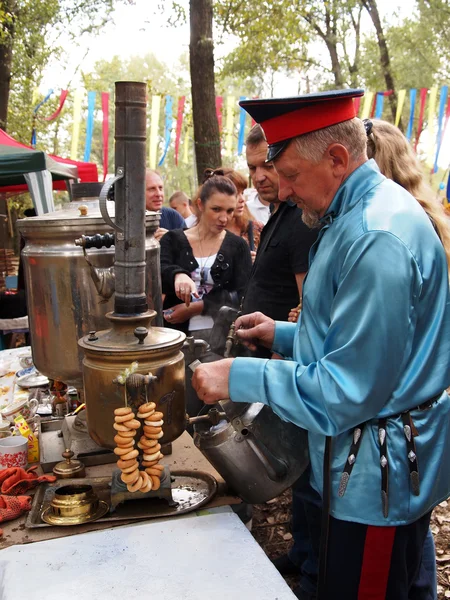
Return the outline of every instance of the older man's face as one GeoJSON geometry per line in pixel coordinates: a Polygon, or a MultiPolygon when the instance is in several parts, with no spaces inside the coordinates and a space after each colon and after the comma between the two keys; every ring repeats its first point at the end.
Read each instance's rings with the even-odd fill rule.
{"type": "Polygon", "coordinates": [[[279,180],[279,197],[281,201],[289,199],[303,210],[305,223],[309,226],[314,226],[320,217],[324,215],[341,183],[334,176],[332,159],[326,151],[320,163],[316,163],[300,158],[294,143],[291,143],[275,161],[275,167],[279,180]]]}
{"type": "Polygon", "coordinates": [[[146,196],[146,209],[152,211],[158,211],[162,209],[164,198],[164,187],[163,182],[161,178],[158,174],[154,173],[150,173],[146,172],[146,188],[145,192],[146,196]]]}

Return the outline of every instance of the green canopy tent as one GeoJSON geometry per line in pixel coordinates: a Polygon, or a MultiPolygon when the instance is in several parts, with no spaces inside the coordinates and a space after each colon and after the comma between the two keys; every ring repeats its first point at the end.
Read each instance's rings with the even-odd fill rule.
{"type": "Polygon", "coordinates": [[[54,207],[52,189],[52,180],[78,180],[78,171],[76,166],[57,162],[43,152],[29,148],[14,140],[0,129],[0,192],[12,191],[13,187],[26,183],[32,198],[38,215],[53,211],[54,207]]]}

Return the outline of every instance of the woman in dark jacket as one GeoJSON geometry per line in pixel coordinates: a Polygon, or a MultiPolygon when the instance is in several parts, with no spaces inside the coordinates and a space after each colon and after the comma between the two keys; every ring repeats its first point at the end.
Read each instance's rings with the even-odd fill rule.
{"type": "Polygon", "coordinates": [[[237,192],[233,182],[222,176],[213,175],[202,186],[198,200],[199,220],[195,226],[187,230],[171,230],[161,239],[161,262],[162,290],[165,295],[164,304],[164,316],[167,323],[177,329],[207,339],[218,311],[223,305],[238,307],[250,274],[251,262],[249,248],[245,240],[226,230],[232,220],[237,201],[237,192]]]}

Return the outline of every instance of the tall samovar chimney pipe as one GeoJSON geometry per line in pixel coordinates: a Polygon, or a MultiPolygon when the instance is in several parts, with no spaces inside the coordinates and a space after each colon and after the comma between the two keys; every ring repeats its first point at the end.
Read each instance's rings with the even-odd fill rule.
{"type": "Polygon", "coordinates": [[[124,176],[115,182],[115,222],[117,227],[115,243],[115,292],[114,315],[130,315],[143,313],[148,309],[145,291],[145,211],[146,125],[146,84],[138,82],[115,82],[115,154],[116,174],[120,169],[124,176]]]}

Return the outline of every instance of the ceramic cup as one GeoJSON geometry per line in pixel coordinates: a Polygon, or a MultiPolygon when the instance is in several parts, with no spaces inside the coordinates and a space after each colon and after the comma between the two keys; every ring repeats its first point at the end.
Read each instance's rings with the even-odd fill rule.
{"type": "Polygon", "coordinates": [[[39,403],[35,398],[30,400],[26,399],[19,401],[15,402],[2,409],[1,414],[2,418],[11,422],[14,422],[14,419],[20,414],[27,420],[33,417],[36,413],[39,403]]]}
{"type": "Polygon", "coordinates": [[[28,356],[22,356],[19,360],[19,362],[20,366],[24,369],[26,369],[33,366],[33,359],[31,355],[26,355],[28,356]]]}
{"type": "Polygon", "coordinates": [[[11,436],[0,439],[0,470],[12,467],[26,467],[28,460],[27,461],[28,451],[28,440],[21,436],[11,436]]]}
{"type": "Polygon", "coordinates": [[[15,428],[7,421],[0,421],[0,438],[10,437],[13,433],[15,428]]]}

